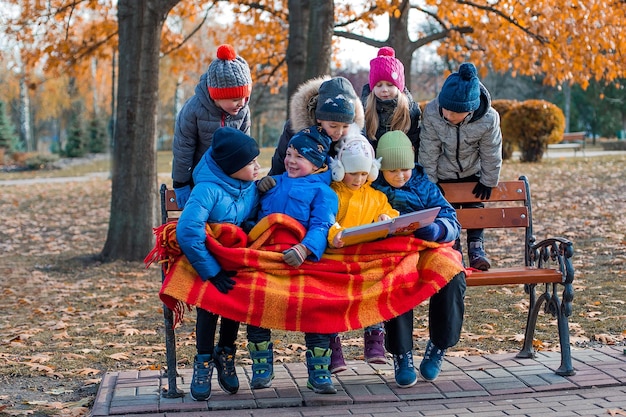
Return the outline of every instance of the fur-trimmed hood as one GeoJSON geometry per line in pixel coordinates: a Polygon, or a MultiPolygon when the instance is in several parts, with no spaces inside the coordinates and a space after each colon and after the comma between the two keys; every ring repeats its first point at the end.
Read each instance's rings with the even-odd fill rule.
{"type": "MultiPolygon", "coordinates": [[[[289,106],[291,127],[294,133],[303,129],[317,124],[315,114],[320,84],[332,78],[329,76],[323,76],[311,79],[301,84],[291,98],[289,106]]],[[[355,108],[355,122],[362,130],[364,126],[364,111],[363,106],[356,93],[353,90],[353,101],[355,108]]]]}

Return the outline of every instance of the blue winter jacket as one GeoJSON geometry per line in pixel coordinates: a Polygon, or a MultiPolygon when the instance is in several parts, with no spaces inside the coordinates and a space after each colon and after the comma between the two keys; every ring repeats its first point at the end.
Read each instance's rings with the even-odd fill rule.
{"type": "Polygon", "coordinates": [[[444,197],[437,185],[431,182],[426,175],[422,166],[416,163],[409,180],[402,188],[396,188],[392,186],[386,181],[381,173],[373,183],[372,186],[386,194],[389,202],[393,208],[404,214],[420,210],[436,207],[440,207],[441,209],[435,221],[444,227],[446,232],[444,236],[438,240],[441,242],[447,242],[454,241],[459,238],[461,229],[460,223],[458,222],[455,209],[450,204],[444,197]]]}
{"type": "Polygon", "coordinates": [[[183,252],[199,275],[205,281],[214,276],[221,270],[221,266],[208,250],[205,243],[206,238],[205,225],[209,223],[229,223],[240,225],[251,217],[257,217],[259,197],[255,183],[251,181],[244,181],[232,178],[224,173],[211,156],[212,148],[208,149],[192,173],[195,185],[178,221],[176,229],[177,240],[183,252]]]}
{"type": "Polygon", "coordinates": [[[329,171],[297,178],[290,178],[287,173],[273,177],[277,185],[262,195],[260,199],[260,206],[259,219],[273,213],[283,213],[297,220],[308,230],[301,243],[313,253],[307,258],[318,262],[327,246],[327,237],[329,229],[335,222],[338,209],[338,198],[336,194],[330,187],[331,176],[329,171]]]}
{"type": "Polygon", "coordinates": [[[234,116],[227,113],[217,106],[209,96],[207,82],[207,73],[204,72],[195,88],[195,94],[185,102],[176,119],[173,145],[172,179],[176,188],[191,184],[193,170],[211,144],[213,134],[218,128],[228,126],[238,129],[247,134],[250,132],[250,109],[247,104],[234,116]]]}

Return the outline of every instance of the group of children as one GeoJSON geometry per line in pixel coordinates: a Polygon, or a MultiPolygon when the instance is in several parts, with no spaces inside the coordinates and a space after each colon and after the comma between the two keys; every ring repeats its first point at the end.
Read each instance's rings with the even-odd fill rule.
{"type": "MultiPolygon", "coordinates": [[[[501,162],[501,139],[498,113],[491,107],[489,93],[479,81],[473,64],[464,64],[446,80],[438,97],[427,105],[423,115],[404,84],[404,68],[390,47],[381,48],[370,64],[370,76],[359,100],[351,83],[343,77],[313,79],[303,84],[290,100],[290,115],[276,148],[269,174],[260,179],[257,142],[248,135],[250,126],[248,103],[252,83],[247,63],[228,45],[222,45],[196,88],[196,93],[185,105],[177,117],[174,142],[173,181],[178,205],[184,208],[176,228],[179,245],[202,280],[208,280],[225,294],[236,285],[236,271],[224,271],[204,245],[206,223],[227,222],[247,228],[269,213],[285,213],[302,224],[307,231],[302,241],[282,253],[286,268],[297,268],[305,261],[317,262],[327,247],[342,248],[342,230],[427,208],[441,207],[435,222],[414,232],[416,238],[437,242],[455,242],[460,251],[460,226],[453,207],[445,199],[437,183],[449,181],[476,181],[475,196],[487,200],[498,179],[501,162]]],[[[196,352],[190,392],[194,400],[207,400],[211,394],[211,377],[215,368],[221,389],[233,394],[240,388],[234,363],[238,322],[221,317],[217,346],[214,341],[219,316],[197,307],[196,352]]],[[[429,382],[438,377],[446,349],[458,343],[464,314],[465,272],[461,272],[429,300],[429,338],[419,372],[429,382]]],[[[396,384],[400,387],[412,387],[418,379],[413,362],[413,310],[364,330],[364,358],[370,363],[386,363],[385,348],[393,357],[396,384]]],[[[331,374],[346,370],[339,334],[305,333],[308,387],[317,393],[336,394],[331,374]]],[[[252,361],[252,389],[270,387],[274,376],[271,330],[247,325],[248,350],[252,361]]],[[[488,269],[490,265],[484,251],[482,231],[468,231],[469,267],[488,269]]]]}

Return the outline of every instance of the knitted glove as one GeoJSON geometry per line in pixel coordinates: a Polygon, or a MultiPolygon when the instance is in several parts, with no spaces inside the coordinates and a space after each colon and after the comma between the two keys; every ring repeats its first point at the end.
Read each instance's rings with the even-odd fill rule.
{"type": "Polygon", "coordinates": [[[177,204],[180,209],[183,209],[190,196],[191,191],[191,187],[189,185],[185,185],[185,186],[178,188],[174,188],[176,199],[177,204]]]}
{"type": "Polygon", "coordinates": [[[301,244],[298,244],[283,252],[283,260],[289,265],[295,268],[299,267],[304,261],[308,255],[308,251],[305,246],[301,244]]]}
{"type": "Polygon", "coordinates": [[[431,241],[436,242],[444,236],[445,230],[443,226],[436,222],[434,222],[429,225],[418,229],[414,233],[414,237],[427,241],[431,241]]]}
{"type": "Polygon", "coordinates": [[[491,187],[488,187],[479,182],[478,182],[474,188],[472,192],[474,194],[476,198],[478,198],[482,200],[489,200],[491,195],[492,189],[491,187]]]}
{"type": "Polygon", "coordinates": [[[268,191],[276,185],[276,182],[274,178],[270,176],[265,176],[265,177],[258,181],[257,184],[257,188],[259,192],[264,193],[268,191]]]}
{"type": "Polygon", "coordinates": [[[213,277],[209,277],[209,280],[221,293],[226,294],[233,289],[236,282],[232,277],[236,276],[236,271],[228,271],[220,270],[217,275],[213,277]]]}

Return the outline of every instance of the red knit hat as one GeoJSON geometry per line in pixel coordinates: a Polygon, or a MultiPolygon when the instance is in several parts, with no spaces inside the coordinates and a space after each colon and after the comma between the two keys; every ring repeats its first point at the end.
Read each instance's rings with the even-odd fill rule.
{"type": "Polygon", "coordinates": [[[210,63],[207,73],[207,82],[209,95],[213,100],[224,99],[232,99],[245,97],[249,97],[251,93],[252,83],[250,71],[248,64],[243,58],[237,55],[234,49],[231,45],[225,44],[219,46],[217,50],[217,59],[210,63]]]}
{"type": "Polygon", "coordinates": [[[404,66],[399,60],[395,58],[395,52],[393,48],[389,47],[383,47],[378,52],[377,57],[370,61],[369,83],[370,89],[373,89],[376,84],[380,81],[386,81],[391,83],[397,87],[402,92],[405,86],[404,66]]]}

